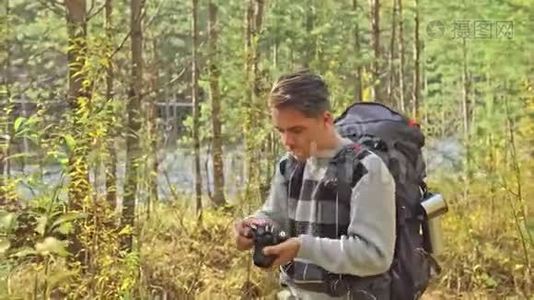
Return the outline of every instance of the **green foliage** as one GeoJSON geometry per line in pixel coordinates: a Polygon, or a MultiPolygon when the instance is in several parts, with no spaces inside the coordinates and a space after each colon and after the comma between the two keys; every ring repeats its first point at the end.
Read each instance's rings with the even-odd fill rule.
{"type": "Polygon", "coordinates": [[[250,283],[247,283],[247,273],[250,266],[250,253],[239,253],[232,245],[231,233],[233,222],[233,215],[221,211],[205,210],[202,223],[200,227],[187,209],[179,206],[171,207],[162,205],[157,207],[155,211],[159,217],[143,223],[144,233],[142,255],[143,259],[142,264],[144,271],[144,281],[150,293],[161,297],[165,294],[170,298],[196,295],[202,298],[233,298],[245,296],[247,292],[266,297],[273,292],[276,285],[276,274],[263,272],[255,268],[251,269],[250,283]]]}
{"type": "MultiPolygon", "coordinates": [[[[10,14],[1,15],[0,35],[2,76],[0,86],[0,298],[146,299],[153,297],[180,298],[186,296],[234,298],[245,295],[270,297],[276,290],[276,275],[251,268],[250,253],[237,253],[230,238],[232,220],[255,209],[262,200],[282,148],[269,120],[266,97],[272,83],[281,74],[306,66],[323,75],[329,86],[335,116],[354,100],[357,67],[363,67],[364,100],[369,100],[370,66],[373,58],[368,2],[358,0],[359,9],[353,9],[353,1],[309,0],[301,3],[287,0],[265,1],[262,29],[252,42],[259,55],[259,94],[250,97],[251,75],[246,73],[244,22],[248,3],[239,0],[219,1],[219,52],[222,136],[225,149],[242,149],[245,144],[249,147],[243,155],[251,162],[244,174],[253,180],[245,183],[231,200],[235,206],[226,210],[205,210],[201,224],[188,207],[193,200],[172,190],[174,198],[145,207],[152,170],[148,170],[152,138],[160,140],[162,125],[150,139],[145,125],[137,134],[124,127],[131,79],[128,1],[113,1],[112,37],[106,36],[102,1],[95,1],[88,24],[86,59],[80,71],[89,96],[76,99],[76,109],[71,110],[66,103],[68,38],[63,8],[54,1],[9,0],[10,14]],[[109,161],[113,157],[119,162],[113,175],[122,174],[125,136],[139,134],[141,142],[137,219],[136,226],[117,227],[120,208],[105,200],[101,190],[104,171],[110,174],[109,161]],[[86,251],[82,265],[68,252],[75,236],[86,251]],[[81,192],[78,210],[68,210],[68,185],[81,192]],[[134,250],[126,254],[119,246],[120,238],[134,235],[134,250]],[[111,98],[106,96],[106,67],[113,67],[114,83],[111,98]],[[47,165],[59,168],[60,185],[49,184],[47,165]],[[360,35],[360,54],[355,53],[355,28],[360,35]],[[31,192],[30,199],[23,199],[22,188],[31,192]],[[246,193],[246,187],[253,189],[259,193],[246,193]]],[[[453,157],[453,169],[429,173],[433,188],[445,194],[452,208],[443,223],[448,251],[440,258],[445,272],[432,286],[432,293],[457,297],[505,298],[532,294],[532,261],[534,257],[533,179],[534,93],[533,83],[534,37],[531,32],[534,15],[530,1],[465,2],[419,0],[422,74],[421,122],[429,144],[450,138],[461,143],[460,157],[453,157]],[[464,20],[473,26],[476,20],[494,22],[492,39],[455,38],[457,22],[464,20]],[[496,37],[496,21],[513,21],[513,38],[496,37]],[[463,92],[467,85],[468,126],[464,136],[463,92]],[[438,20],[446,26],[442,35],[431,35],[428,28],[438,20]]],[[[143,25],[144,49],[143,102],[190,101],[191,71],[190,3],[186,1],[145,1],[143,25]]],[[[207,66],[207,2],[199,2],[200,143],[206,147],[213,137],[207,66]]],[[[414,67],[414,1],[403,2],[405,100],[411,107],[414,67]]],[[[387,85],[392,19],[392,2],[381,1],[381,85],[387,85]]],[[[185,128],[178,135],[180,146],[191,147],[191,108],[180,108],[172,121],[185,128]]],[[[378,99],[395,103],[400,94],[398,83],[400,74],[395,70],[393,99],[378,99]]],[[[396,51],[391,62],[397,71],[401,59],[396,51]]],[[[145,119],[148,105],[143,105],[140,113],[145,119]]],[[[241,170],[232,170],[233,177],[241,170]]]]}

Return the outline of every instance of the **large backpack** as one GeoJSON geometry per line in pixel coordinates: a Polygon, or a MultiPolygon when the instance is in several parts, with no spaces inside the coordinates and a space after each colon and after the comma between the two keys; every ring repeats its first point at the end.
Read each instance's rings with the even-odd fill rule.
{"type": "Polygon", "coordinates": [[[425,143],[425,138],[418,124],[399,113],[384,105],[374,102],[358,102],[347,108],[344,113],[335,120],[336,127],[341,136],[348,138],[380,156],[389,169],[395,180],[396,190],[397,223],[395,252],[393,262],[389,271],[392,279],[392,286],[391,299],[416,299],[426,290],[433,272],[439,272],[439,266],[431,255],[426,218],[421,209],[420,203],[426,196],[428,192],[424,181],[426,176],[425,165],[422,153],[422,148],[425,143]]]}

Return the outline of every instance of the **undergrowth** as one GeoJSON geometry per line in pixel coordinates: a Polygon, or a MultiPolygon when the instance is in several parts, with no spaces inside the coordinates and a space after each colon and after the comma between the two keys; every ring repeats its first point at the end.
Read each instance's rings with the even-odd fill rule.
{"type": "MultiPolygon", "coordinates": [[[[92,239],[84,239],[94,252],[88,268],[82,269],[58,251],[29,255],[21,255],[2,260],[0,267],[0,299],[226,299],[242,299],[259,298],[272,299],[279,290],[277,273],[273,271],[263,271],[253,266],[250,252],[238,252],[233,245],[232,230],[234,221],[241,215],[236,207],[222,210],[205,209],[200,223],[193,211],[181,203],[188,203],[187,199],[157,204],[152,207],[149,220],[142,212],[144,207],[140,206],[136,236],[140,237],[131,254],[122,253],[117,247],[118,237],[125,232],[119,232],[103,218],[85,226],[92,239]]],[[[463,199],[460,192],[444,192],[450,206],[450,210],[442,221],[446,249],[438,259],[444,271],[433,282],[424,298],[429,299],[527,299],[533,294],[533,286],[530,260],[534,257],[534,248],[530,244],[525,252],[504,190],[497,191],[493,205],[479,199],[487,195],[485,185],[473,183],[468,199],[463,199]]],[[[105,215],[101,207],[97,215],[105,215]]],[[[42,244],[42,239],[32,237],[42,244]]]]}

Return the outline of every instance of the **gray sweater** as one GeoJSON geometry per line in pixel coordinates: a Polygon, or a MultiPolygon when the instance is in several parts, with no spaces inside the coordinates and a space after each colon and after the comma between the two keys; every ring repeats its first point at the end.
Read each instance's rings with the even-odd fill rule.
{"type": "MultiPolygon", "coordinates": [[[[357,183],[352,190],[350,214],[350,224],[348,230],[348,236],[344,236],[340,239],[332,239],[316,237],[311,235],[300,235],[301,247],[295,259],[314,263],[333,273],[350,274],[361,276],[375,275],[386,272],[389,268],[393,258],[395,242],[395,183],[387,167],[376,154],[369,154],[361,161],[368,172],[357,183]]],[[[270,193],[268,198],[260,210],[256,212],[255,216],[270,219],[286,230],[288,229],[288,198],[283,176],[278,170],[272,181],[270,193]]],[[[329,161],[341,148],[343,144],[351,143],[349,139],[339,138],[339,146],[334,149],[321,153],[308,159],[304,171],[304,179],[320,180],[324,175],[329,161]]],[[[290,287],[293,292],[298,295],[299,299],[335,299],[323,294],[318,294],[300,290],[290,287]]]]}

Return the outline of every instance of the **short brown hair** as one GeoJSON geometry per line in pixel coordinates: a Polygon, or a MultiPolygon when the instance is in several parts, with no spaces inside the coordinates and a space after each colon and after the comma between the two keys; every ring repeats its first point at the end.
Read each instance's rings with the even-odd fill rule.
{"type": "Polygon", "coordinates": [[[274,84],[269,95],[269,103],[270,107],[277,108],[291,107],[299,111],[308,117],[316,117],[320,115],[324,112],[330,110],[329,93],[328,88],[326,83],[320,76],[315,74],[308,70],[303,70],[280,76],[274,84]]]}

